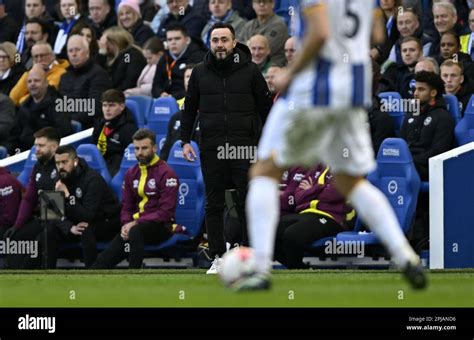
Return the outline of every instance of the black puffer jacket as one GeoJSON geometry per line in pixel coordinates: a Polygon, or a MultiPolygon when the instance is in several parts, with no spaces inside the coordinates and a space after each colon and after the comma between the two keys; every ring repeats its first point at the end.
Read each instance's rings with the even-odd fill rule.
{"type": "Polygon", "coordinates": [[[200,116],[199,122],[201,134],[200,149],[216,150],[218,146],[224,146],[226,142],[232,145],[257,145],[262,125],[265,120],[272,105],[271,95],[264,79],[256,64],[251,61],[251,54],[247,47],[239,43],[234,50],[224,61],[220,62],[209,52],[205,55],[205,61],[194,68],[189,83],[181,125],[181,139],[186,142],[190,140],[196,116],[199,110],[200,116]]]}
{"type": "Polygon", "coordinates": [[[112,64],[107,69],[111,77],[112,83],[112,87],[121,91],[135,87],[143,69],[147,64],[146,60],[141,51],[132,46],[120,52],[112,64]]]}
{"type": "Polygon", "coordinates": [[[428,166],[429,158],[450,150],[454,145],[454,132],[455,122],[451,115],[447,110],[445,101],[442,97],[437,99],[434,105],[425,104],[421,109],[421,113],[416,116],[411,112],[407,113],[400,132],[400,137],[404,139],[407,143],[411,152],[416,167],[422,181],[428,181],[428,166]]]}
{"type": "Polygon", "coordinates": [[[98,144],[99,137],[105,124],[107,123],[107,127],[111,130],[107,138],[107,145],[106,152],[104,156],[110,175],[113,176],[118,172],[125,149],[132,141],[132,137],[138,128],[137,127],[132,114],[126,107],[123,113],[109,122],[106,122],[103,117],[97,121],[94,127],[92,139],[94,144],[98,144]]]}

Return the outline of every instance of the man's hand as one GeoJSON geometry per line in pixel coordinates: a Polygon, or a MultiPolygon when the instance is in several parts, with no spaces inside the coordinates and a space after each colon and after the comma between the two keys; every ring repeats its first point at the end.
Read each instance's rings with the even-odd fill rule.
{"type": "Polygon", "coordinates": [[[276,91],[281,92],[285,92],[291,83],[292,77],[291,79],[291,74],[289,73],[287,69],[283,69],[275,75],[275,77],[273,83],[276,91]]]}
{"type": "Polygon", "coordinates": [[[132,221],[122,226],[121,230],[121,234],[120,235],[124,241],[126,241],[128,240],[129,230],[136,225],[137,225],[137,223],[136,221],[132,221]]]}
{"type": "Polygon", "coordinates": [[[304,189],[302,190],[307,190],[312,188],[313,186],[313,181],[311,177],[310,177],[307,179],[302,180],[300,184],[299,183],[299,188],[304,189]]]}
{"type": "Polygon", "coordinates": [[[183,155],[186,160],[190,162],[193,162],[197,157],[195,151],[190,143],[187,143],[183,145],[183,155]]]}
{"type": "Polygon", "coordinates": [[[72,226],[70,230],[72,234],[77,235],[77,236],[82,235],[83,231],[89,226],[87,222],[81,222],[76,225],[72,226]]]}
{"type": "Polygon", "coordinates": [[[60,180],[56,182],[55,189],[57,191],[63,191],[65,195],[66,199],[67,198],[71,195],[70,194],[66,185],[60,180]]]}

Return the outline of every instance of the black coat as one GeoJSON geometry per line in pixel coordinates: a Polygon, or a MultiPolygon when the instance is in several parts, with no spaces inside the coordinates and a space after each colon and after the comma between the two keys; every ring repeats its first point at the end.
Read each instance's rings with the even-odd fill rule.
{"type": "Polygon", "coordinates": [[[10,16],[11,15],[6,15],[6,16],[0,19],[0,43],[3,42],[7,41],[11,42],[15,44],[20,29],[18,23],[21,23],[21,19],[16,21],[16,17],[10,16]]]}
{"type": "Polygon", "coordinates": [[[395,137],[395,130],[394,123],[392,119],[387,112],[382,112],[380,109],[380,99],[377,97],[373,99],[373,104],[372,108],[368,112],[368,116],[370,128],[372,143],[375,155],[377,155],[379,148],[383,141],[387,138],[395,137]]]}
{"type": "Polygon", "coordinates": [[[90,26],[94,29],[96,36],[97,39],[101,39],[100,38],[105,30],[113,26],[117,26],[117,18],[115,12],[113,8],[112,7],[110,11],[107,15],[105,19],[102,23],[98,25],[93,22],[90,18],[87,18],[87,21],[90,26]]]}
{"type": "Polygon", "coordinates": [[[22,150],[26,150],[32,147],[35,139],[33,134],[40,129],[48,126],[56,129],[61,137],[64,137],[73,133],[72,132],[70,114],[67,112],[62,112],[57,110],[57,104],[56,100],[59,98],[59,94],[54,87],[49,86],[45,98],[40,102],[36,103],[31,95],[21,105],[18,112],[18,124],[17,122],[15,137],[18,137],[19,146],[22,150]]]}
{"type": "Polygon", "coordinates": [[[207,22],[206,18],[202,16],[194,10],[192,6],[188,5],[184,12],[184,15],[179,15],[178,18],[171,13],[162,21],[158,29],[157,34],[160,39],[166,40],[166,31],[168,26],[175,23],[179,23],[180,25],[184,26],[187,32],[188,36],[193,37],[197,39],[201,39],[201,34],[203,29],[207,22]]]}
{"type": "Polygon", "coordinates": [[[155,35],[152,29],[148,26],[144,24],[142,20],[138,20],[136,24],[131,28],[130,32],[133,36],[135,41],[135,44],[141,46],[139,47],[143,47],[146,41],[152,37],[156,36],[155,35]]]}
{"type": "MultiPolygon", "coordinates": [[[[103,155],[107,165],[110,175],[113,176],[118,172],[124,151],[131,142],[132,144],[132,137],[138,128],[137,127],[132,114],[126,107],[123,113],[108,123],[108,127],[113,130],[107,139],[107,147],[105,155],[103,155]]],[[[98,144],[98,140],[102,130],[106,122],[103,117],[102,119],[97,120],[93,131],[92,140],[93,144],[98,144]]]]}
{"type": "Polygon", "coordinates": [[[141,51],[133,47],[129,47],[119,54],[112,65],[107,69],[112,80],[112,87],[119,90],[123,91],[127,89],[136,87],[138,79],[143,69],[147,64],[146,60],[141,51]]]}
{"type": "Polygon", "coordinates": [[[6,79],[0,79],[0,93],[4,93],[8,96],[13,87],[15,86],[25,71],[25,69],[22,64],[16,64],[11,67],[10,72],[10,73],[6,79]]]}
{"type": "Polygon", "coordinates": [[[414,72],[409,70],[409,68],[405,65],[399,65],[393,62],[387,69],[382,76],[379,86],[378,93],[382,92],[393,91],[399,92],[403,99],[413,98],[413,93],[410,84],[414,78],[414,72]]]}
{"type": "Polygon", "coordinates": [[[232,54],[219,64],[211,53],[206,54],[205,61],[194,68],[190,80],[185,102],[185,108],[181,123],[181,140],[189,142],[198,110],[200,116],[199,121],[201,134],[200,143],[200,149],[214,150],[219,146],[224,146],[226,142],[232,145],[257,145],[262,125],[265,120],[272,105],[270,92],[264,79],[256,64],[251,61],[251,55],[249,50],[246,46],[239,43],[232,54]]]}
{"type": "Polygon", "coordinates": [[[464,116],[465,111],[469,103],[470,98],[474,95],[474,88],[473,84],[474,80],[471,80],[464,76],[464,84],[463,82],[461,89],[454,95],[457,97],[459,104],[460,111],[462,116],[464,116]]]}
{"type": "Polygon", "coordinates": [[[90,60],[78,68],[74,68],[71,64],[67,69],[66,73],[62,75],[59,86],[59,91],[62,96],[67,96],[68,98],[83,99],[93,99],[95,104],[94,110],[95,115],[93,116],[88,112],[80,112],[71,114],[71,119],[78,121],[81,123],[84,129],[92,127],[94,120],[94,116],[98,117],[102,114],[100,102],[102,93],[111,87],[111,82],[108,73],[100,66],[91,60],[90,60]]]}
{"type": "Polygon", "coordinates": [[[429,177],[428,171],[428,167],[429,158],[450,150],[454,145],[454,132],[455,122],[451,115],[447,110],[445,101],[442,97],[436,100],[433,106],[427,104],[422,107],[418,116],[415,116],[412,112],[408,112],[405,117],[400,133],[400,137],[404,139],[408,144],[410,150],[416,167],[422,181],[427,181],[429,177]]]}
{"type": "Polygon", "coordinates": [[[66,235],[69,233],[72,226],[80,222],[95,223],[108,220],[117,220],[120,213],[120,204],[114,193],[99,173],[95,170],[90,168],[84,160],[79,158],[78,165],[72,177],[61,181],[67,186],[70,196],[66,199],[65,214],[67,223],[61,223],[60,227],[66,235]]]}
{"type": "Polygon", "coordinates": [[[166,92],[172,95],[175,99],[179,100],[185,96],[184,79],[185,65],[193,63],[198,63],[202,62],[206,53],[202,41],[201,44],[191,39],[191,42],[188,46],[185,52],[177,61],[171,72],[171,84],[168,78],[167,66],[172,64],[173,60],[168,51],[166,51],[162,58],[158,62],[152,86],[152,94],[154,98],[159,98],[162,92],[166,92]]]}

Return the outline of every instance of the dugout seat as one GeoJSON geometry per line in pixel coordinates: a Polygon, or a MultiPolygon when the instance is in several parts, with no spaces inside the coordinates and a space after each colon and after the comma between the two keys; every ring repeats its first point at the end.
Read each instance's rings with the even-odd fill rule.
{"type": "Polygon", "coordinates": [[[125,174],[129,168],[133,167],[137,164],[137,160],[134,151],[134,146],[132,142],[125,150],[124,153],[119,170],[112,179],[111,186],[113,190],[116,194],[119,200],[123,199],[122,198],[122,185],[124,178],[125,174]]]}
{"type": "Polygon", "coordinates": [[[92,144],[81,144],[77,149],[77,155],[85,160],[89,167],[99,172],[106,182],[107,184],[111,184],[111,177],[107,168],[106,163],[102,155],[99,151],[96,145],[92,144]]]}
{"type": "Polygon", "coordinates": [[[199,148],[195,142],[191,142],[193,147],[197,154],[197,159],[193,162],[186,161],[183,156],[180,141],[177,141],[173,146],[170,151],[169,157],[167,162],[173,169],[176,173],[179,179],[179,188],[177,200],[176,219],[176,223],[186,228],[186,233],[176,233],[168,240],[158,245],[150,245],[145,247],[146,250],[153,251],[162,249],[173,245],[180,241],[188,240],[198,235],[204,218],[205,197],[204,188],[204,184],[202,176],[199,154],[199,148]]]}
{"type": "Polygon", "coordinates": [[[140,108],[139,104],[135,101],[128,98],[127,98],[125,102],[126,107],[129,109],[133,116],[135,123],[139,129],[145,126],[145,114],[140,108]]]}
{"type": "Polygon", "coordinates": [[[474,141],[474,95],[472,95],[470,99],[469,103],[465,111],[464,116],[457,124],[455,128],[455,137],[457,142],[460,146],[474,141]]]}
{"type": "MultiPolygon", "coordinates": [[[[413,224],[416,209],[417,201],[421,183],[420,178],[417,172],[409,149],[407,144],[402,138],[386,138],[382,144],[377,155],[377,169],[369,174],[367,179],[382,192],[388,199],[390,204],[394,210],[401,227],[404,234],[407,234],[413,224]]],[[[379,244],[379,241],[373,232],[361,231],[362,224],[359,218],[354,231],[350,231],[338,233],[336,237],[336,241],[346,242],[357,241],[363,241],[365,245],[375,244],[379,244]]],[[[321,247],[325,241],[333,238],[331,237],[314,242],[312,247],[321,247]]]]}
{"type": "Polygon", "coordinates": [[[443,96],[445,100],[447,105],[447,109],[451,114],[456,124],[460,121],[461,117],[461,113],[459,107],[459,103],[457,97],[451,94],[444,94],[443,96]]]}
{"type": "Polygon", "coordinates": [[[402,98],[399,92],[383,92],[378,95],[381,101],[381,104],[385,105],[389,108],[388,113],[394,122],[395,130],[396,135],[399,136],[402,125],[405,117],[405,112],[401,111],[402,105],[402,98]]]}
{"type": "Polygon", "coordinates": [[[139,95],[135,95],[133,96],[129,96],[125,99],[128,101],[133,101],[137,103],[138,105],[139,110],[140,114],[140,122],[137,123],[139,124],[143,124],[139,126],[142,127],[146,124],[146,118],[151,109],[152,106],[154,101],[152,97],[150,96],[139,95]]]}
{"type": "Polygon", "coordinates": [[[20,183],[24,186],[26,187],[27,184],[33,168],[37,160],[35,153],[35,147],[33,146],[30,151],[24,165],[23,169],[17,178],[20,183]]]}
{"type": "Polygon", "coordinates": [[[155,99],[155,100],[147,117],[146,127],[150,129],[156,133],[156,137],[158,149],[158,154],[159,154],[166,138],[168,123],[170,119],[173,114],[179,111],[179,107],[176,100],[172,97],[163,97],[155,99]]]}

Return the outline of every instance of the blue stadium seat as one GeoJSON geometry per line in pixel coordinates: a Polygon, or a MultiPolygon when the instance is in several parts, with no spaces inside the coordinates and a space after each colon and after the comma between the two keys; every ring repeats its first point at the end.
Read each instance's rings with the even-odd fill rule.
{"type": "Polygon", "coordinates": [[[92,144],[81,144],[77,149],[77,153],[79,157],[83,158],[91,168],[99,172],[105,180],[108,185],[111,181],[111,177],[107,168],[106,163],[102,155],[99,151],[96,145],[92,144]]]}
{"type": "Polygon", "coordinates": [[[464,116],[457,124],[455,128],[455,137],[458,145],[463,145],[474,141],[474,95],[472,95],[470,100],[468,106],[465,111],[464,116]]]}
{"type": "Polygon", "coordinates": [[[35,147],[33,146],[30,151],[27,158],[24,166],[23,169],[17,178],[20,183],[24,186],[28,185],[27,184],[33,168],[37,160],[35,153],[35,147]]]}
{"type": "Polygon", "coordinates": [[[145,112],[144,114],[142,110],[140,110],[139,104],[135,101],[127,98],[125,102],[126,106],[130,111],[132,114],[134,118],[134,120],[138,128],[141,128],[145,126],[145,112]]]}
{"type": "MultiPolygon", "coordinates": [[[[368,175],[368,180],[385,194],[394,210],[402,229],[405,234],[410,230],[414,219],[418,195],[420,188],[420,179],[413,162],[408,146],[404,140],[399,138],[388,138],[382,143],[377,156],[377,169],[368,175]]],[[[365,245],[380,243],[374,233],[361,231],[360,223],[358,221],[355,231],[344,232],[338,233],[335,240],[343,242],[358,241],[363,241],[365,245]]],[[[322,239],[312,244],[314,246],[321,246],[322,239]]]]}
{"type": "Polygon", "coordinates": [[[120,201],[122,197],[122,185],[125,174],[127,170],[137,164],[137,162],[134,151],[134,146],[132,142],[125,150],[124,153],[119,170],[112,179],[111,184],[112,188],[116,194],[120,201]]]}
{"type": "Polygon", "coordinates": [[[1,146],[0,147],[0,159],[3,159],[7,157],[8,153],[8,151],[5,147],[1,146]]]}
{"type": "Polygon", "coordinates": [[[388,112],[394,123],[395,127],[395,132],[398,137],[406,114],[402,110],[403,106],[402,105],[402,98],[399,92],[381,92],[378,96],[381,100],[381,104],[388,107],[388,112]]]}
{"type": "Polygon", "coordinates": [[[449,111],[454,119],[456,124],[460,121],[461,117],[461,113],[459,107],[459,103],[457,97],[453,95],[449,94],[444,94],[443,96],[446,102],[448,111],[449,111]]]}
{"type": "Polygon", "coordinates": [[[150,251],[162,249],[173,245],[180,241],[187,240],[198,235],[204,216],[205,198],[203,181],[199,156],[199,149],[196,143],[192,141],[192,145],[197,154],[197,159],[193,162],[187,162],[182,155],[182,149],[178,140],[173,146],[170,151],[169,157],[167,162],[173,168],[177,175],[180,183],[177,201],[176,218],[176,223],[185,226],[187,234],[175,234],[168,240],[156,246],[147,246],[144,248],[150,251]]]}
{"type": "Polygon", "coordinates": [[[168,123],[170,119],[173,114],[179,111],[178,105],[176,101],[173,97],[162,97],[155,100],[149,113],[147,117],[147,122],[146,127],[150,129],[156,133],[156,138],[158,149],[158,154],[159,154],[166,138],[168,123]]]}
{"type": "Polygon", "coordinates": [[[154,101],[152,97],[148,96],[136,95],[132,96],[130,96],[125,100],[130,101],[128,100],[133,101],[137,103],[139,107],[140,116],[139,127],[143,127],[146,123],[146,118],[151,109],[152,106],[154,101]]]}
{"type": "Polygon", "coordinates": [[[71,120],[71,125],[73,132],[73,133],[77,133],[81,131],[82,131],[82,124],[80,122],[73,120],[71,120]]]}

